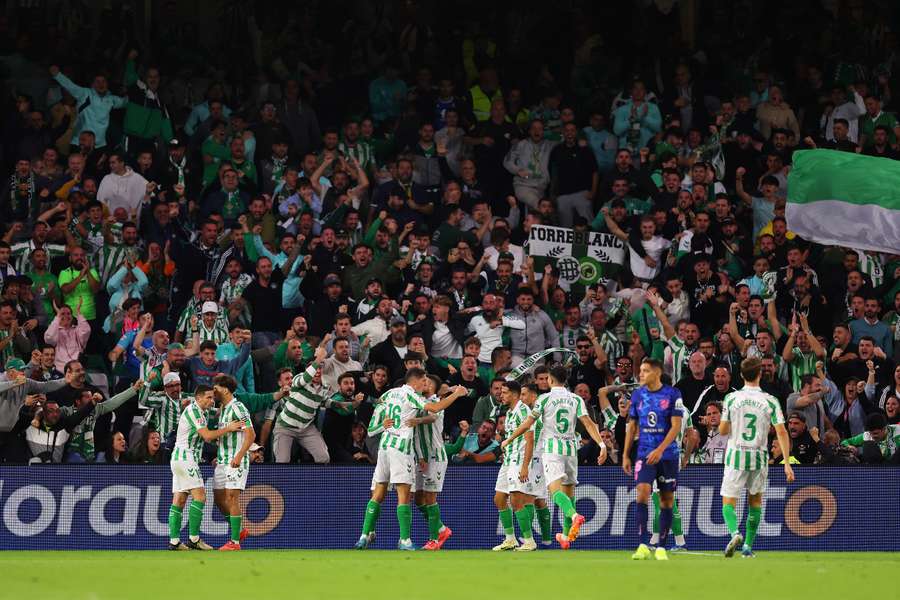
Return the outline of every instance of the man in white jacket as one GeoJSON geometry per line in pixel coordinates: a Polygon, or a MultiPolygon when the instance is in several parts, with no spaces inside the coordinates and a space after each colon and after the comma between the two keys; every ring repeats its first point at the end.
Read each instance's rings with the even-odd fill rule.
{"type": "Polygon", "coordinates": [[[152,192],[155,182],[148,183],[146,179],[126,165],[123,154],[113,152],[108,159],[111,172],[102,179],[97,194],[97,199],[108,208],[111,216],[117,208],[123,208],[127,213],[129,219],[137,224],[140,216],[142,201],[152,192]]]}

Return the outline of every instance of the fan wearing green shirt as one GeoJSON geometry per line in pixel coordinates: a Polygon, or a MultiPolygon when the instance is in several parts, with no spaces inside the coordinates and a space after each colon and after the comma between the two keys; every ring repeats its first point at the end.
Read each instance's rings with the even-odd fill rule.
{"type": "Polygon", "coordinates": [[[82,315],[89,321],[93,321],[96,317],[96,309],[95,296],[101,288],[100,277],[96,270],[89,267],[84,249],[80,247],[74,247],[70,250],[69,257],[70,266],[59,273],[58,282],[64,301],[74,312],[80,303],[82,315]]]}

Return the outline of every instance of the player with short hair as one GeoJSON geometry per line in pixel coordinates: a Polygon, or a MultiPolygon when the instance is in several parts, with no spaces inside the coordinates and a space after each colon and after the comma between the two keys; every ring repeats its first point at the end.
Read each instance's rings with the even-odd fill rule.
{"type": "MultiPolygon", "coordinates": [[[[770,427],[774,426],[782,456],[790,456],[790,440],[784,422],[784,417],[777,399],[761,390],[759,384],[761,369],[761,360],[755,356],[741,361],[741,375],[745,383],[742,389],[726,395],[719,430],[720,435],[729,436],[725,456],[725,464],[721,490],[723,501],[723,518],[731,538],[725,549],[725,556],[730,558],[743,542],[742,556],[746,558],[754,557],[752,548],[762,516],[762,502],[768,479],[768,436],[770,427]],[[739,531],[734,505],[745,489],[748,495],[748,512],[745,541],[739,531]]],[[[788,460],[784,462],[784,475],[789,483],[794,481],[794,473],[788,460]]]]}
{"type": "Polygon", "coordinates": [[[241,550],[240,543],[247,533],[242,527],[242,512],[240,504],[240,495],[242,490],[246,489],[250,462],[248,452],[256,437],[250,413],[243,403],[237,400],[234,396],[238,386],[237,380],[232,375],[220,374],[213,379],[214,395],[221,409],[219,423],[239,421],[245,425],[241,430],[229,433],[219,438],[213,487],[215,504],[226,517],[230,525],[230,540],[219,549],[225,551],[241,550]]]}
{"type": "Polygon", "coordinates": [[[600,449],[599,463],[606,461],[607,451],[596,424],[588,415],[583,399],[566,388],[565,383],[568,379],[568,370],[562,366],[555,366],[548,371],[550,391],[538,397],[529,415],[500,445],[504,449],[529,430],[539,420],[542,426],[543,464],[544,478],[548,486],[548,493],[564,515],[564,532],[556,535],[557,541],[563,549],[568,549],[577,538],[581,526],[586,519],[575,510],[574,489],[577,484],[579,436],[576,431],[576,425],[579,420],[600,449]]]}
{"type": "Polygon", "coordinates": [[[366,549],[370,542],[370,534],[374,533],[381,506],[389,485],[393,485],[398,493],[397,516],[400,530],[399,550],[415,550],[410,537],[412,513],[409,504],[411,487],[415,479],[415,467],[413,455],[414,429],[412,421],[420,410],[435,413],[444,410],[469,391],[462,386],[456,386],[451,394],[439,402],[425,402],[421,395],[426,388],[426,373],[420,369],[414,368],[407,371],[404,385],[390,390],[381,396],[370,424],[370,430],[379,424],[384,428],[372,483],[372,494],[367,506],[361,535],[355,549],[366,549]]]}
{"type": "Polygon", "coordinates": [[[198,385],[195,391],[195,398],[184,410],[180,416],[177,429],[175,446],[171,457],[170,466],[173,476],[172,482],[173,498],[169,514],[170,550],[213,550],[199,536],[206,497],[204,483],[199,466],[204,442],[210,443],[230,433],[238,431],[245,425],[242,421],[234,420],[216,430],[210,430],[207,425],[206,411],[214,405],[214,391],[209,386],[198,385]],[[189,510],[189,542],[185,545],[180,540],[183,510],[189,494],[193,498],[189,510]]]}
{"type": "MultiPolygon", "coordinates": [[[[491,549],[498,552],[517,549],[519,544],[515,536],[515,528],[513,520],[513,511],[509,503],[509,482],[508,471],[509,467],[505,453],[499,469],[495,486],[494,503],[498,511],[500,522],[505,534],[504,540],[491,549]]],[[[500,400],[507,410],[511,410],[518,396],[511,391],[516,389],[505,384],[501,389],[500,400]]],[[[501,438],[510,427],[509,412],[507,412],[506,424],[503,431],[499,431],[501,438]]]]}
{"type": "MultiPolygon", "coordinates": [[[[443,410],[432,413],[423,412],[412,420],[415,426],[414,440],[417,463],[414,498],[416,505],[428,523],[429,539],[422,549],[433,551],[440,550],[452,534],[452,530],[442,523],[437,497],[443,488],[445,475],[448,464],[448,458],[443,439],[443,410]]],[[[439,377],[427,374],[424,395],[428,402],[439,402],[439,394],[443,385],[439,377]]]]}
{"type": "Polygon", "coordinates": [[[661,382],[662,364],[654,359],[643,359],[639,372],[640,387],[632,393],[622,457],[622,469],[627,474],[633,474],[636,482],[636,515],[640,544],[631,559],[644,560],[654,556],[658,560],[668,560],[665,546],[673,518],[674,494],[677,488],[680,451],[676,439],[682,427],[683,405],[680,390],[661,382]],[[655,481],[658,487],[660,500],[659,545],[653,553],[648,545],[649,539],[647,526],[652,485],[655,481]],[[636,433],[639,434],[637,460],[633,468],[630,456],[631,447],[636,433]]]}

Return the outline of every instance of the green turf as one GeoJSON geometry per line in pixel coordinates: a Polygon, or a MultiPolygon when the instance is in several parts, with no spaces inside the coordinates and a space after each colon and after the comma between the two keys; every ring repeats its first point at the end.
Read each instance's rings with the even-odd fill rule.
{"type": "Polygon", "coordinates": [[[366,600],[391,599],[465,600],[542,598],[634,600],[658,596],[660,600],[746,598],[765,600],[880,597],[894,588],[900,562],[898,555],[885,553],[760,553],[755,560],[692,555],[672,556],[668,563],[630,561],[628,552],[540,551],[529,554],[495,553],[488,551],[455,551],[403,553],[395,551],[304,551],[246,550],[238,553],[200,552],[0,552],[0,598],[47,600],[125,600],[151,598],[314,598],[366,600]]]}

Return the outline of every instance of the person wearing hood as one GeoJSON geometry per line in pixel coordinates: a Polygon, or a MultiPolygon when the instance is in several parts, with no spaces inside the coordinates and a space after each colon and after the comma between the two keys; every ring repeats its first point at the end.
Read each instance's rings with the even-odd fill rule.
{"type": "Polygon", "coordinates": [[[107,145],[106,134],[110,123],[109,115],[112,110],[124,108],[128,102],[127,98],[114,95],[109,92],[108,82],[105,76],[97,73],[90,88],[78,86],[62,73],[57,65],[51,65],[50,74],[57,83],[75,98],[78,117],[73,132],[71,145],[78,147],[79,143],[79,136],[82,131],[91,131],[95,136],[95,148],[103,148],[107,145]]]}
{"type": "Polygon", "coordinates": [[[141,175],[136,173],[126,164],[124,155],[118,152],[112,152],[109,157],[109,166],[111,172],[102,178],[97,194],[97,199],[106,206],[111,215],[118,208],[124,208],[131,219],[137,221],[140,216],[141,208],[145,198],[149,193],[149,186],[147,180],[141,175]]]}

